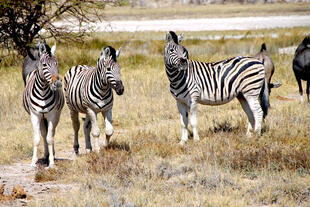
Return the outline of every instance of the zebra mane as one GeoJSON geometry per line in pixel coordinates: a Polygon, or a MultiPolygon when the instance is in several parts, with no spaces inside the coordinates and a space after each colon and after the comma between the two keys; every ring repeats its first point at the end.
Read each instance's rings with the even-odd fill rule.
{"type": "MultiPolygon", "coordinates": [[[[37,45],[34,47],[30,46],[26,46],[27,55],[34,61],[38,59],[39,46],[37,45]]],[[[46,50],[46,51],[49,55],[50,57],[51,55],[51,49],[49,45],[45,43],[44,42],[46,50]]]]}
{"type": "Polygon", "coordinates": [[[177,44],[179,43],[178,38],[178,37],[175,32],[171,31],[169,31],[169,33],[171,36],[174,42],[177,44]]]}
{"type": "Polygon", "coordinates": [[[306,36],[308,37],[305,37],[302,43],[304,45],[307,47],[310,43],[310,36],[306,36]]]}

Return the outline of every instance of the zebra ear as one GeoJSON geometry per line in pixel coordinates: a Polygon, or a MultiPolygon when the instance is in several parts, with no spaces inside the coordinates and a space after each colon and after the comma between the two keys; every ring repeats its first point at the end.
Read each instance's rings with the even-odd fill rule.
{"type": "MultiPolygon", "coordinates": [[[[46,49],[45,44],[41,44],[40,42],[39,49],[39,56],[40,58],[42,54],[45,53],[46,53],[46,49]]],[[[45,42],[45,41],[44,40],[44,42],[45,42]]]]}
{"type": "Polygon", "coordinates": [[[178,43],[179,43],[183,40],[184,36],[184,33],[181,33],[178,37],[178,43]]]}
{"type": "Polygon", "coordinates": [[[107,55],[106,54],[106,50],[105,49],[107,48],[103,49],[102,50],[100,54],[100,56],[98,60],[99,61],[101,61],[105,59],[107,55]]]}
{"type": "Polygon", "coordinates": [[[166,41],[167,43],[172,42],[173,42],[173,39],[170,33],[167,33],[166,37],[166,41]]]}
{"type": "Polygon", "coordinates": [[[56,42],[55,42],[51,49],[51,54],[54,56],[56,52],[56,42]]]}
{"type": "Polygon", "coordinates": [[[120,54],[122,48],[120,47],[116,52],[116,58],[118,58],[120,54]]]}
{"type": "Polygon", "coordinates": [[[111,48],[107,47],[104,49],[104,53],[105,57],[110,55],[110,49],[111,48]]]}

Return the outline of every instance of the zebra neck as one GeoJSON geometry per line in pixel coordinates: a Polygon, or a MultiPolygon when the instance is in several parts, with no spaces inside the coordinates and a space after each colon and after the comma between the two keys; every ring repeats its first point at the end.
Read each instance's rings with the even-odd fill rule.
{"type": "Polygon", "coordinates": [[[109,86],[106,82],[106,78],[105,73],[101,71],[101,69],[96,68],[96,69],[91,78],[92,80],[89,82],[94,83],[89,87],[91,87],[97,91],[101,91],[102,92],[106,91],[109,87],[109,86]]]}
{"type": "Polygon", "coordinates": [[[181,70],[168,66],[170,65],[165,64],[166,68],[166,73],[170,82],[170,85],[173,86],[177,86],[181,83],[185,81],[187,77],[187,73],[188,71],[181,70]]]}
{"type": "Polygon", "coordinates": [[[41,77],[44,75],[42,74],[41,74],[39,70],[35,72],[38,74],[36,74],[35,83],[40,89],[42,91],[48,90],[49,89],[49,85],[47,81],[46,82],[45,78],[41,77]]]}

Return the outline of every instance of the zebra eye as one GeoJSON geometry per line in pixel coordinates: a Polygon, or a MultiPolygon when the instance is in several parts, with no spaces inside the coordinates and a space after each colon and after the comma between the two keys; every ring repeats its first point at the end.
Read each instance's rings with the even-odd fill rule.
{"type": "Polygon", "coordinates": [[[109,67],[108,66],[107,71],[111,71],[111,68],[109,67]]]}
{"type": "Polygon", "coordinates": [[[170,49],[170,52],[174,52],[174,49],[170,49]]]}

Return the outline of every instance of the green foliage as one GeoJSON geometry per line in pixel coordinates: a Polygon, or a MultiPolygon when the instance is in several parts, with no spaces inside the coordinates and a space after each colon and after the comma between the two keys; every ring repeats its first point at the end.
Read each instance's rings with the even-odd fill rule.
{"type": "Polygon", "coordinates": [[[96,1],[90,0],[79,1],[73,0],[62,1],[52,0],[34,0],[36,1],[27,0],[23,1],[19,0],[13,1],[0,1],[0,48],[13,49],[18,52],[18,54],[25,57],[34,40],[39,37],[39,33],[43,28],[45,31],[43,35],[46,37],[52,37],[58,39],[64,39],[67,41],[82,41],[82,38],[85,37],[92,28],[87,26],[80,27],[78,32],[72,32],[71,27],[73,25],[65,27],[55,24],[56,20],[60,19],[65,16],[67,19],[71,19],[71,23],[76,26],[79,26],[83,23],[90,23],[101,19],[102,15],[99,11],[104,9],[107,4],[117,5],[118,1],[110,0],[101,1],[95,0],[96,1]]]}

